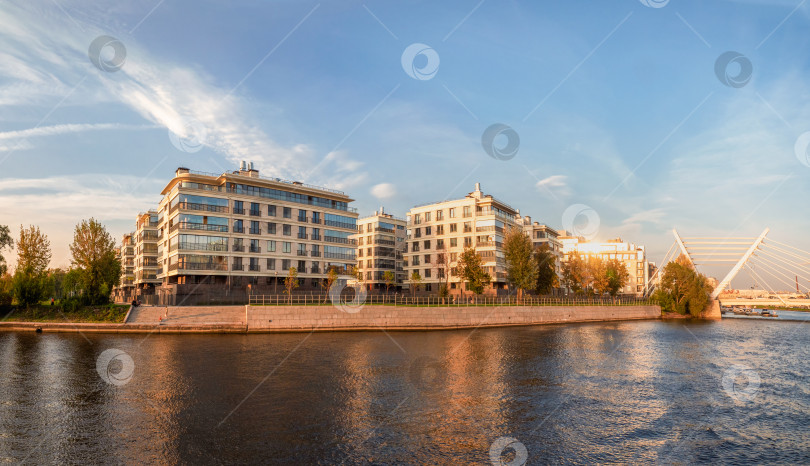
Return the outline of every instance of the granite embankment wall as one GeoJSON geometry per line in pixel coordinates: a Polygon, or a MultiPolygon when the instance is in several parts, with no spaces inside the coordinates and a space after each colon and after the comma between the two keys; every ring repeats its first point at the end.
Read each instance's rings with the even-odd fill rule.
{"type": "Polygon", "coordinates": [[[522,306],[436,307],[373,306],[366,305],[355,312],[347,312],[333,306],[247,306],[248,332],[331,330],[426,330],[529,325],[576,322],[654,319],[661,318],[660,306],[522,306]]]}

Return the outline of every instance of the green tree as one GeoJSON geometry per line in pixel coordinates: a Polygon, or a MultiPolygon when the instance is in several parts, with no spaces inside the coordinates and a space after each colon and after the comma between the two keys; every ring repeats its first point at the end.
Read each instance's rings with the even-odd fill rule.
{"type": "Polygon", "coordinates": [[[533,259],[538,272],[535,287],[535,291],[540,295],[545,295],[550,293],[553,288],[559,286],[559,279],[556,272],[556,259],[550,250],[548,244],[542,244],[535,250],[533,259]]]}
{"type": "Polygon", "coordinates": [[[664,268],[659,287],[656,291],[654,297],[659,303],[663,311],[674,312],[681,314],[689,314],[694,317],[699,317],[711,302],[710,295],[712,288],[707,278],[696,271],[686,258],[681,256],[675,261],[669,262],[664,268]]]}
{"type": "Polygon", "coordinates": [[[13,284],[13,278],[10,274],[7,273],[0,275],[0,309],[8,307],[12,304],[13,296],[12,288],[13,284]]]}
{"type": "Polygon", "coordinates": [[[607,272],[607,268],[606,261],[597,256],[593,255],[588,257],[586,264],[586,276],[587,284],[583,284],[583,288],[590,286],[595,294],[599,296],[603,295],[608,291],[609,283],[609,278],[607,272]]]}
{"type": "MultiPolygon", "coordinates": [[[[338,278],[338,274],[336,268],[330,267],[328,271],[327,276],[321,283],[321,287],[324,288],[325,292],[323,303],[324,305],[329,295],[329,292],[332,286],[338,278]]],[[[361,272],[357,272],[358,275],[361,275],[361,272]]],[[[286,279],[285,281],[285,287],[286,285],[286,279]]],[[[355,268],[351,270],[356,270],[355,268]]]]}
{"type": "Polygon", "coordinates": [[[615,297],[619,291],[627,285],[629,281],[630,275],[625,263],[617,259],[612,259],[606,262],[606,270],[605,270],[608,280],[607,292],[612,296],[615,297]]]}
{"type": "Polygon", "coordinates": [[[588,282],[586,264],[577,251],[574,251],[569,254],[567,260],[563,263],[562,270],[562,276],[563,285],[575,293],[581,292],[586,287],[588,282]]]}
{"type": "Polygon", "coordinates": [[[9,227],[4,225],[0,225],[0,276],[5,275],[7,271],[7,266],[6,261],[2,254],[2,250],[5,248],[13,249],[14,245],[14,241],[10,234],[9,227]]]}
{"type": "Polygon", "coordinates": [[[394,285],[395,283],[395,275],[393,271],[385,271],[383,275],[384,283],[385,281],[386,290],[386,294],[388,294],[390,287],[394,285]]]}
{"type": "Polygon", "coordinates": [[[476,252],[474,248],[466,247],[459,258],[458,274],[467,284],[467,289],[478,295],[483,293],[485,286],[491,282],[491,276],[487,273],[482,265],[482,259],[476,252]]]}
{"type": "Polygon", "coordinates": [[[72,265],[81,272],[81,289],[84,297],[89,303],[96,304],[103,303],[109,300],[109,291],[119,282],[121,273],[121,265],[119,257],[115,252],[115,243],[112,238],[101,223],[92,218],[88,220],[84,220],[75,226],[74,240],[70,247],[72,255],[72,265]]]}
{"type": "Polygon", "coordinates": [[[503,247],[506,264],[508,282],[517,290],[517,297],[519,302],[525,290],[536,288],[538,273],[538,269],[536,263],[533,258],[533,246],[530,238],[519,228],[513,228],[506,234],[503,247]]]}
{"type": "Polygon", "coordinates": [[[38,227],[32,225],[27,228],[20,227],[20,236],[17,242],[18,257],[15,271],[12,282],[12,293],[18,304],[27,307],[42,300],[47,290],[47,277],[46,273],[51,257],[50,243],[46,235],[41,232],[38,227]]]}
{"type": "Polygon", "coordinates": [[[293,290],[299,287],[299,283],[297,269],[294,267],[289,267],[288,274],[284,281],[285,290],[284,291],[289,297],[289,302],[292,302],[291,296],[293,290]]]}
{"type": "Polygon", "coordinates": [[[414,270],[411,275],[410,278],[411,285],[413,288],[413,292],[418,292],[420,286],[422,282],[422,278],[418,271],[414,270]]]}

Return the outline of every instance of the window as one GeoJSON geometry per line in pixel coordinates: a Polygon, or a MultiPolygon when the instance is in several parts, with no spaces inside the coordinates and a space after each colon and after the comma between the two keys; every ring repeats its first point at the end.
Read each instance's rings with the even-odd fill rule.
{"type": "Polygon", "coordinates": [[[424,278],[431,278],[431,269],[425,269],[424,272],[424,278]]]}
{"type": "Polygon", "coordinates": [[[430,222],[431,220],[431,212],[425,212],[425,222],[430,222]]]}
{"type": "Polygon", "coordinates": [[[286,253],[290,253],[291,251],[291,242],[283,242],[282,245],[282,252],[286,253]]]}
{"type": "Polygon", "coordinates": [[[472,237],[464,237],[464,246],[467,247],[472,247],[472,237]]]}
{"type": "Polygon", "coordinates": [[[450,247],[457,247],[457,238],[450,238],[450,247]]]}
{"type": "Polygon", "coordinates": [[[443,249],[444,247],[444,239],[437,239],[436,248],[439,249],[443,249]]]}
{"type": "Polygon", "coordinates": [[[244,205],[243,201],[234,201],[233,213],[238,214],[244,214],[244,205]]]}
{"type": "Polygon", "coordinates": [[[297,268],[297,272],[302,273],[306,273],[306,261],[300,260],[298,262],[297,268]]]}
{"type": "Polygon", "coordinates": [[[312,215],[312,223],[321,223],[320,214],[319,212],[314,212],[313,210],[312,215]]]}
{"type": "Polygon", "coordinates": [[[457,232],[457,224],[455,223],[453,223],[449,225],[449,231],[452,233],[457,232]]]}
{"type": "Polygon", "coordinates": [[[276,260],[273,258],[268,258],[266,262],[266,269],[269,270],[275,270],[276,264],[276,260]]]}
{"type": "Polygon", "coordinates": [[[320,240],[321,238],[320,233],[320,229],[318,228],[313,228],[312,231],[312,240],[320,240]]]}
{"type": "Polygon", "coordinates": [[[290,269],[291,260],[289,259],[282,259],[282,270],[286,270],[285,271],[290,269]]]}
{"type": "Polygon", "coordinates": [[[253,216],[260,216],[260,204],[258,203],[250,203],[250,215],[253,216]]]}
{"type": "Polygon", "coordinates": [[[451,262],[455,262],[457,259],[457,253],[451,253],[450,256],[450,260],[451,262]]]}
{"type": "Polygon", "coordinates": [[[283,210],[283,218],[291,218],[291,208],[289,207],[284,207],[283,210]]]}
{"type": "Polygon", "coordinates": [[[430,249],[431,243],[431,241],[429,240],[425,240],[424,243],[424,248],[425,250],[430,249]]]}
{"type": "Polygon", "coordinates": [[[308,211],[299,209],[298,212],[298,221],[302,222],[306,222],[307,220],[307,212],[308,211]]]}
{"type": "Polygon", "coordinates": [[[291,236],[291,225],[283,225],[283,235],[287,236],[291,236]]]}
{"type": "Polygon", "coordinates": [[[444,233],[444,225],[438,225],[436,229],[437,230],[436,233],[438,235],[443,235],[444,233]]]}
{"type": "Polygon", "coordinates": [[[422,236],[421,233],[421,228],[416,228],[414,232],[414,237],[416,238],[420,238],[422,236]]]}
{"type": "Polygon", "coordinates": [[[271,241],[267,241],[267,251],[270,252],[276,252],[276,241],[272,240],[271,241]]]}
{"type": "Polygon", "coordinates": [[[431,256],[429,254],[425,254],[427,255],[424,255],[424,262],[425,264],[429,264],[431,261],[431,256]]]}
{"type": "Polygon", "coordinates": [[[467,218],[470,217],[471,217],[472,213],[471,208],[470,206],[464,206],[463,209],[463,217],[467,218]]]}
{"type": "Polygon", "coordinates": [[[269,222],[267,224],[267,233],[270,234],[276,234],[276,225],[278,224],[269,222]]]}
{"type": "Polygon", "coordinates": [[[242,233],[244,232],[243,221],[241,220],[234,220],[233,228],[233,232],[236,233],[242,233]]]}
{"type": "Polygon", "coordinates": [[[274,205],[268,205],[268,216],[272,216],[274,217],[277,215],[276,210],[276,206],[274,205]]]}
{"type": "Polygon", "coordinates": [[[432,233],[432,228],[431,226],[427,226],[426,228],[425,226],[425,234],[426,236],[430,236],[432,233]]]}
{"type": "Polygon", "coordinates": [[[456,216],[456,208],[450,208],[449,211],[449,218],[455,218],[456,216]]]}
{"type": "Polygon", "coordinates": [[[420,224],[421,224],[421,214],[415,214],[413,218],[413,223],[417,225],[420,224]]]}
{"type": "Polygon", "coordinates": [[[443,215],[443,210],[437,210],[436,213],[436,220],[439,221],[443,220],[444,216],[443,215]]]}
{"type": "Polygon", "coordinates": [[[251,239],[250,242],[250,246],[249,248],[251,253],[260,253],[261,251],[260,244],[258,239],[251,239]]]}
{"type": "Polygon", "coordinates": [[[412,265],[415,266],[416,266],[420,265],[419,260],[419,256],[413,256],[413,261],[412,265]]]}
{"type": "Polygon", "coordinates": [[[261,233],[260,226],[260,222],[258,221],[251,221],[250,224],[250,229],[249,233],[252,234],[259,234],[261,233]]]}
{"type": "Polygon", "coordinates": [[[307,227],[299,226],[298,229],[298,233],[297,237],[300,239],[307,239],[306,228],[307,227]]]}

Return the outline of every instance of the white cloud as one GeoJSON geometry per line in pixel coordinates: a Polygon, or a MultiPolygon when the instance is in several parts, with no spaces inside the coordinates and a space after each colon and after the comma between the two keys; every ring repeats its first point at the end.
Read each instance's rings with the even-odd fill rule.
{"type": "Polygon", "coordinates": [[[107,123],[105,124],[67,124],[47,126],[42,126],[29,129],[13,131],[0,132],[0,140],[5,139],[18,139],[59,135],[89,131],[108,130],[120,130],[143,129],[155,128],[155,125],[128,125],[113,123],[107,123]]]}
{"type": "Polygon", "coordinates": [[[567,183],[567,176],[563,175],[553,175],[538,181],[535,185],[538,190],[542,192],[547,192],[554,196],[555,196],[555,192],[561,195],[567,195],[571,193],[567,183]]]}
{"type": "Polygon", "coordinates": [[[372,195],[381,200],[393,198],[397,193],[396,188],[393,184],[389,183],[381,183],[381,184],[374,185],[370,191],[372,195]]]}

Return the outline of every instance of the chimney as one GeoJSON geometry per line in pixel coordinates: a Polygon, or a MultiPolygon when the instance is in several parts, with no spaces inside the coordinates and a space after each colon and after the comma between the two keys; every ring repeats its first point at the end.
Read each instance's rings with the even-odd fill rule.
{"type": "Polygon", "coordinates": [[[475,190],[476,192],[480,192],[481,191],[480,188],[480,184],[481,183],[477,182],[475,184],[475,190]]]}
{"type": "Polygon", "coordinates": [[[380,206],[380,214],[384,214],[384,207],[382,206],[380,206]]]}
{"type": "Polygon", "coordinates": [[[245,171],[246,169],[246,163],[245,161],[241,161],[240,163],[239,170],[241,171],[245,171]]]}

